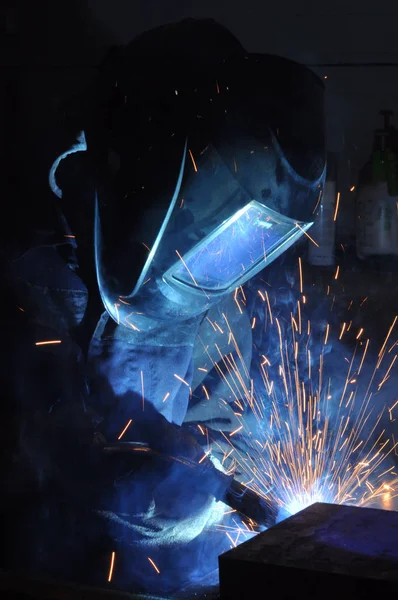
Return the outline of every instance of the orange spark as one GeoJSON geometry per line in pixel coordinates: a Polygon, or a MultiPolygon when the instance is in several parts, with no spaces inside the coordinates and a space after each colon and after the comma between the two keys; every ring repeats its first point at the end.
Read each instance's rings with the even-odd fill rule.
{"type": "Polygon", "coordinates": [[[340,197],[340,192],[337,193],[337,194],[335,210],[333,220],[336,221],[339,207],[340,197]]]}
{"type": "Polygon", "coordinates": [[[50,341],[46,341],[36,342],[35,345],[38,346],[46,345],[59,344],[61,343],[61,340],[48,340],[50,341]]]}
{"type": "Polygon", "coordinates": [[[323,191],[322,189],[321,189],[318,196],[318,199],[312,214],[316,214],[315,213],[319,204],[320,203],[323,191]]]}
{"type": "Polygon", "coordinates": [[[164,397],[163,400],[164,403],[168,398],[170,396],[170,392],[167,392],[164,397]]]}
{"type": "Polygon", "coordinates": [[[342,326],[342,328],[338,339],[341,340],[344,333],[346,327],[346,323],[344,322],[342,326]]]}
{"type": "Polygon", "coordinates": [[[270,323],[273,324],[273,317],[271,309],[270,302],[269,298],[268,293],[269,292],[265,291],[266,297],[268,308],[270,319],[270,323]]]}
{"type": "Polygon", "coordinates": [[[154,561],[149,557],[147,557],[149,562],[150,562],[153,567],[158,574],[160,574],[160,571],[154,561]]]}
{"type": "Polygon", "coordinates": [[[304,234],[316,247],[319,247],[319,245],[304,229],[296,222],[295,224],[304,234]]]}
{"type": "Polygon", "coordinates": [[[389,374],[397,358],[397,355],[395,355],[385,375],[384,376],[383,380],[379,383],[378,388],[379,391],[389,377],[389,374]]]}
{"type": "Polygon", "coordinates": [[[130,419],[123,430],[118,437],[118,440],[120,440],[123,436],[131,424],[132,423],[132,419],[130,419]]]}
{"type": "Polygon", "coordinates": [[[336,280],[338,279],[339,271],[340,268],[338,264],[335,274],[334,279],[336,280]]]}
{"type": "Polygon", "coordinates": [[[218,329],[221,334],[223,334],[224,333],[222,329],[215,320],[214,324],[217,329],[218,329]]]}
{"type": "Polygon", "coordinates": [[[369,343],[370,340],[368,338],[367,340],[364,351],[362,357],[360,365],[359,364],[358,375],[359,375],[361,371],[368,347],[369,343]]]}
{"type": "Polygon", "coordinates": [[[215,332],[216,330],[216,328],[212,321],[207,317],[206,318],[206,319],[210,324],[212,327],[215,332]]]}
{"type": "Polygon", "coordinates": [[[379,357],[382,355],[388,340],[391,334],[391,333],[395,326],[398,316],[396,316],[388,332],[378,356],[379,357]]]}
{"type": "Polygon", "coordinates": [[[234,296],[234,300],[238,308],[240,313],[243,314],[242,308],[241,308],[238,297],[237,297],[239,289],[240,288],[236,288],[235,291],[234,296]]]}
{"type": "Polygon", "coordinates": [[[140,331],[138,327],[129,321],[129,318],[135,313],[133,312],[131,313],[125,317],[125,322],[135,331],[140,331]]]}
{"type": "Polygon", "coordinates": [[[392,416],[392,412],[394,409],[398,404],[398,399],[391,408],[388,408],[388,412],[390,413],[390,419],[391,421],[395,420],[392,416]]]}
{"type": "Polygon", "coordinates": [[[192,162],[195,172],[199,172],[198,171],[193,155],[191,150],[189,148],[189,152],[192,162]]]}
{"type": "Polygon", "coordinates": [[[190,387],[188,383],[182,378],[179,375],[175,374],[174,373],[174,377],[183,383],[188,387],[190,387]]]}
{"type": "Polygon", "coordinates": [[[111,582],[113,573],[115,557],[115,553],[113,550],[111,557],[111,562],[108,577],[108,582],[111,582]]]}
{"type": "Polygon", "coordinates": [[[243,425],[242,425],[235,430],[229,434],[229,437],[231,437],[240,431],[243,427],[243,425]]]}
{"type": "Polygon", "coordinates": [[[200,464],[206,459],[208,455],[207,454],[203,454],[205,455],[198,461],[198,464],[200,464]]]}
{"type": "Polygon", "coordinates": [[[193,275],[189,269],[189,268],[181,255],[178,251],[177,249],[176,252],[176,253],[179,258],[183,264],[194,283],[197,287],[199,287],[193,275]]]}
{"type": "Polygon", "coordinates": [[[302,268],[302,264],[301,257],[298,258],[299,269],[300,287],[300,292],[302,295],[303,291],[303,279],[302,268]]]}

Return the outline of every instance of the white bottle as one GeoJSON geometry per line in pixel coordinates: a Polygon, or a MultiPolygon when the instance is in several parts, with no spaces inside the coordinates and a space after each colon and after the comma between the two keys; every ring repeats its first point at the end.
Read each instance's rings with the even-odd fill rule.
{"type": "Polygon", "coordinates": [[[393,256],[398,256],[398,225],[397,198],[389,195],[387,182],[383,181],[370,182],[363,186],[358,191],[357,202],[357,254],[358,258],[363,259],[374,256],[388,255],[393,256]]]}
{"type": "Polygon", "coordinates": [[[333,158],[328,155],[328,172],[322,197],[316,209],[314,223],[309,232],[309,234],[316,244],[309,240],[308,243],[308,263],[315,266],[332,266],[335,262],[335,212],[337,189],[333,158]]]}
{"type": "Polygon", "coordinates": [[[356,223],[356,249],[358,258],[362,260],[380,257],[398,257],[398,213],[397,209],[398,189],[398,178],[397,131],[390,123],[392,111],[379,111],[384,118],[384,127],[375,131],[371,158],[361,171],[356,203],[357,216],[356,223]]]}

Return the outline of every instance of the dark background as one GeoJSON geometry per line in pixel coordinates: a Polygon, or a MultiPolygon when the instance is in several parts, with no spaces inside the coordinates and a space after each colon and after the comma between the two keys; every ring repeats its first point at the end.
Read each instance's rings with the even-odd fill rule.
{"type": "MultiPolygon", "coordinates": [[[[321,2],[286,0],[270,3],[259,0],[234,1],[204,0],[200,2],[159,0],[2,0],[0,11],[0,85],[1,145],[2,163],[9,182],[14,181],[19,187],[18,202],[27,201],[27,195],[45,195],[48,167],[69,142],[60,131],[60,116],[66,99],[85,88],[92,78],[101,59],[112,45],[126,43],[137,34],[149,28],[186,17],[210,17],[218,20],[232,31],[250,51],[276,53],[310,65],[325,79],[326,87],[328,149],[339,152],[342,165],[340,171],[341,211],[351,215],[353,195],[347,192],[356,179],[357,171],[369,156],[373,129],[382,122],[377,111],[383,108],[398,109],[398,6],[396,2],[383,0],[376,3],[368,0],[321,2]]],[[[340,219],[340,229],[351,226],[340,219]]]]}
{"type": "MultiPolygon", "coordinates": [[[[79,85],[92,76],[92,71],[111,44],[127,43],[135,35],[151,27],[186,17],[213,17],[228,27],[239,38],[249,51],[277,53],[308,64],[363,63],[398,62],[398,42],[397,31],[398,9],[394,1],[373,2],[356,0],[314,3],[308,0],[298,3],[293,0],[283,0],[276,3],[266,3],[259,0],[236,1],[204,0],[200,2],[145,0],[58,0],[54,2],[47,0],[3,0],[0,14],[2,48],[1,63],[3,74],[19,72],[19,98],[24,100],[25,121],[30,123],[34,114],[37,129],[42,124],[37,113],[37,103],[47,99],[46,115],[66,89],[79,85]]],[[[375,111],[387,104],[393,108],[398,99],[397,69],[389,67],[344,67],[320,68],[319,73],[328,76],[328,96],[333,99],[329,132],[331,145],[339,149],[344,141],[361,146],[369,142],[370,132],[377,122],[375,111]]],[[[7,78],[2,76],[2,96],[7,78]]]]}

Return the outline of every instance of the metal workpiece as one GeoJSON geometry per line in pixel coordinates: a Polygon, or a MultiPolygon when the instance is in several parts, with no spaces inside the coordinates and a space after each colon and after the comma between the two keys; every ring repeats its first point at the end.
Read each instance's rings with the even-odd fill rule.
{"type": "Polygon", "coordinates": [[[398,579],[398,512],[323,503],[316,503],[219,557],[220,578],[220,592],[222,600],[240,600],[269,598],[275,595],[281,600],[300,597],[319,598],[320,594],[327,598],[338,598],[344,600],[355,598],[365,599],[396,594],[398,579]]]}

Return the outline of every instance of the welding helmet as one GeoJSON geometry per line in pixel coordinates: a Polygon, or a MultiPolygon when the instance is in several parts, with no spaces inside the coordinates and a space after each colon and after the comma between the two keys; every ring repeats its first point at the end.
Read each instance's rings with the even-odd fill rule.
{"type": "MultiPolygon", "coordinates": [[[[120,55],[105,75],[106,116],[100,135],[106,139],[106,156],[98,175],[95,218],[95,255],[99,288],[105,308],[116,322],[139,329],[140,317],[164,320],[189,319],[204,312],[227,294],[250,279],[299,239],[311,225],[322,194],[325,174],[323,84],[311,70],[292,61],[272,55],[247,54],[229,32],[211,21],[217,32],[213,53],[191,55],[189,48],[201,46],[187,39],[186,51],[153,53],[151,44],[120,55]]],[[[205,34],[210,22],[205,21],[200,34],[209,41],[212,36],[205,34]]],[[[93,143],[104,146],[104,138],[93,143]]]]}

